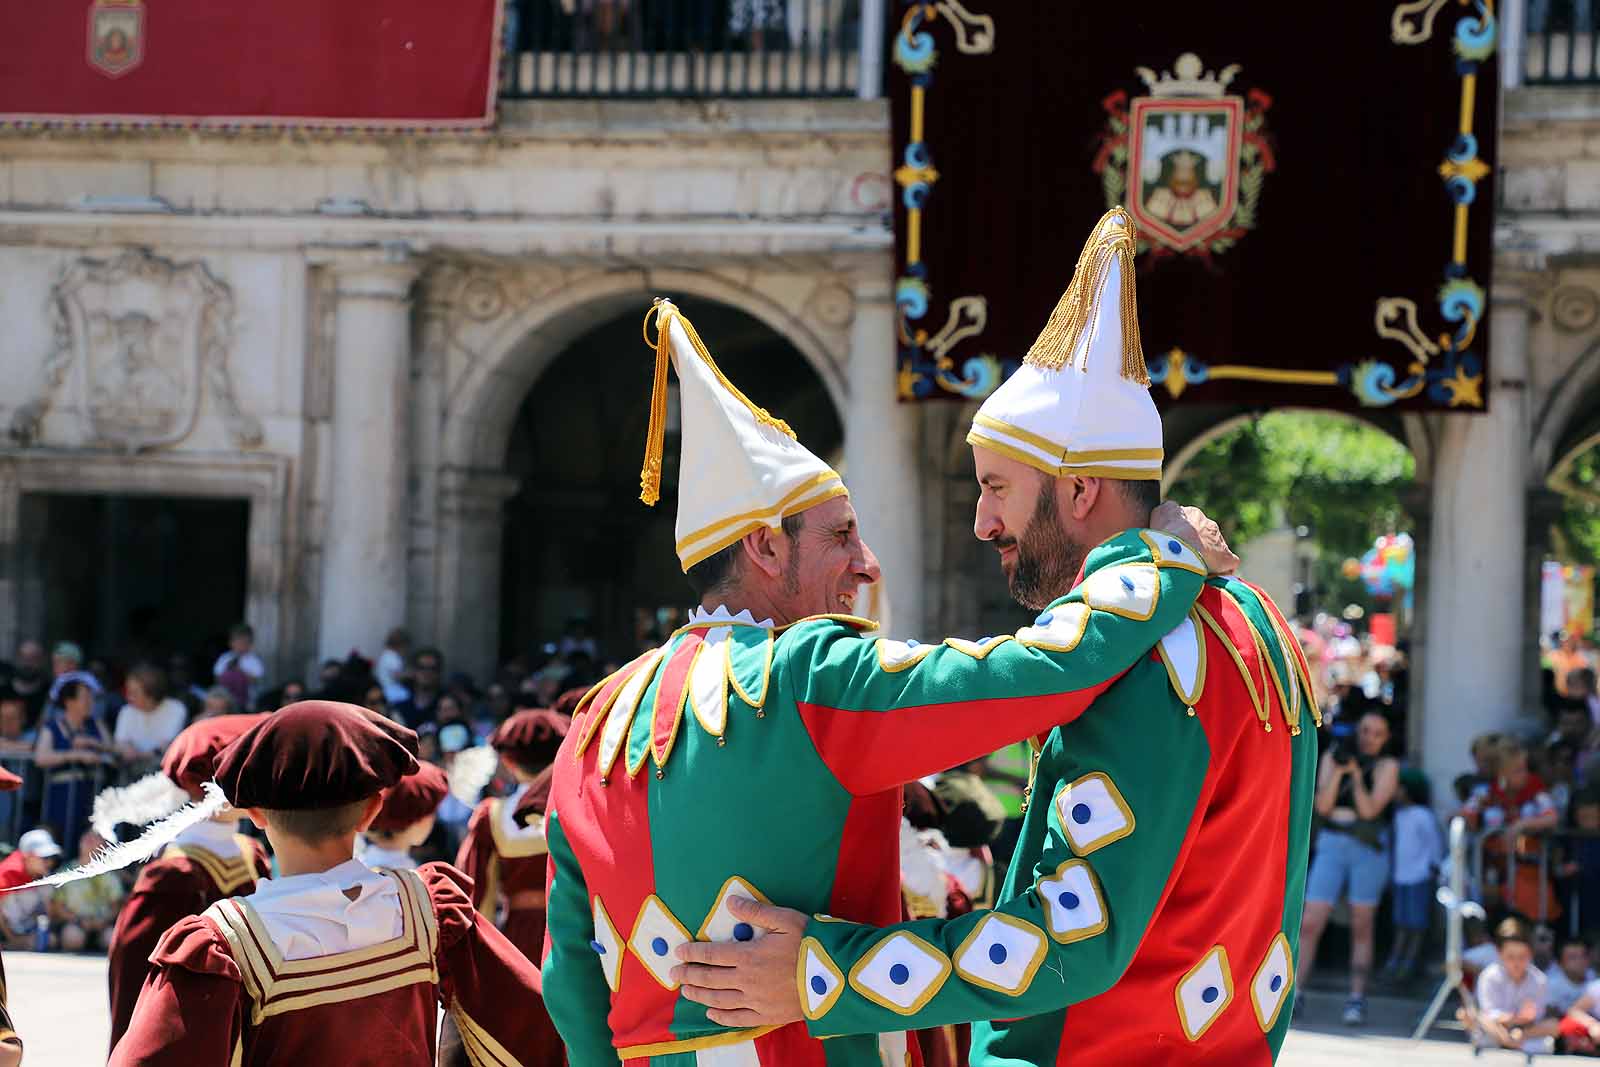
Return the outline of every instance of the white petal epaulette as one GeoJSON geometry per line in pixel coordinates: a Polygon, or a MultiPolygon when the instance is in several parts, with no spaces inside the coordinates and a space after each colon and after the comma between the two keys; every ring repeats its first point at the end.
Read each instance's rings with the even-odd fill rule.
{"type": "Polygon", "coordinates": [[[1154,615],[1159,597],[1160,586],[1159,569],[1154,563],[1127,563],[1104,568],[1087,577],[1080,587],[1084,602],[1092,608],[1137,621],[1147,621],[1154,615]]]}
{"type": "Polygon", "coordinates": [[[1200,701],[1206,677],[1205,645],[1200,625],[1192,614],[1183,620],[1158,643],[1158,650],[1176,694],[1185,705],[1192,708],[1200,701]]]}
{"type": "Polygon", "coordinates": [[[1074,602],[1055,606],[1040,613],[1031,626],[1023,628],[1017,632],[1015,639],[1024,646],[1057,652],[1071,652],[1076,648],[1086,631],[1091,611],[1087,604],[1074,602]]]}

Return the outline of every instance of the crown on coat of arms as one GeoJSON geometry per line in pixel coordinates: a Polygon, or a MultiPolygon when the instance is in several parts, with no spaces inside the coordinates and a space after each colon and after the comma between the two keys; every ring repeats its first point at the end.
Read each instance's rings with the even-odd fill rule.
{"type": "Polygon", "coordinates": [[[1218,72],[1206,71],[1199,57],[1192,52],[1179,55],[1172,71],[1158,74],[1147,67],[1137,67],[1136,72],[1146,85],[1152,97],[1207,97],[1220,98],[1241,68],[1239,64],[1231,64],[1218,72]]]}

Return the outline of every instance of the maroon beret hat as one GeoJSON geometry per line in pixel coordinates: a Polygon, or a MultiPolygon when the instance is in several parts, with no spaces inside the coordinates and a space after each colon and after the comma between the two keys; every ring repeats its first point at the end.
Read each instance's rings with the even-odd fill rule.
{"type": "Polygon", "coordinates": [[[384,791],[383,805],[369,829],[381,833],[394,833],[404,830],[425,818],[434,814],[449,791],[449,784],[444,771],[434,764],[420,761],[417,771],[404,777],[384,791]]]}
{"type": "Polygon", "coordinates": [[[370,798],[417,769],[415,732],[363,707],[330,701],[308,700],[292,704],[270,714],[229,745],[218,757],[215,778],[233,807],[284,810],[326,809],[370,798]]]}
{"type": "Polygon", "coordinates": [[[552,763],[572,723],[569,717],[548,709],[529,709],[515,713],[498,726],[489,739],[490,744],[507,758],[527,770],[536,771],[552,763]]]}
{"type": "Polygon", "coordinates": [[[201,793],[201,786],[215,776],[217,757],[228,745],[268,716],[264,714],[227,714],[199,720],[182,730],[168,747],[162,759],[162,772],[176,785],[195,797],[201,793]]]}

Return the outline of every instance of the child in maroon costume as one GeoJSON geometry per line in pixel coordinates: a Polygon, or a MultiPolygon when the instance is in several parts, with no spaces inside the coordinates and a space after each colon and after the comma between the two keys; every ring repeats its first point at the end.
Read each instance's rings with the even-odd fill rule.
{"type": "Polygon", "coordinates": [[[445,864],[428,864],[416,871],[373,870],[352,859],[355,835],[370,825],[382,805],[381,792],[417,769],[415,733],[360,707],[307,700],[282,709],[238,739],[219,757],[216,780],[231,803],[267,831],[278,859],[281,875],[252,895],[225,900],[173,927],[158,945],[129,1030],[112,1054],[111,1067],[191,1067],[197,1065],[337,1064],[341,1067],[419,1067],[435,1063],[436,1018],[441,1005],[457,1023],[473,1063],[531,1063],[539,1047],[524,1006],[540,994],[537,970],[471,907],[469,879],[445,864]]]}
{"type": "MultiPolygon", "coordinates": [[[[249,891],[271,871],[268,856],[258,841],[232,832],[231,819],[209,821],[186,831],[143,869],[115,924],[108,959],[111,1029],[110,1048],[114,1048],[129,1025],[138,996],[150,969],[149,958],[161,936],[183,918],[199,914],[215,902],[240,891],[249,891]]],[[[196,801],[202,796],[201,785],[213,777],[217,753],[266,716],[262,715],[227,715],[198,721],[181,732],[169,746],[163,758],[162,773],[196,801]]]]}
{"type": "MultiPolygon", "coordinates": [[[[507,938],[533,962],[542,957],[546,926],[545,886],[548,849],[544,834],[544,817],[551,777],[549,767],[567,733],[570,718],[544,708],[518,711],[498,727],[490,739],[519,785],[509,797],[484,799],[474,811],[456,863],[473,878],[475,903],[480,913],[492,921],[503,904],[505,914],[499,925],[507,938]]],[[[554,1067],[565,1062],[564,1047],[541,1001],[526,1006],[547,1031],[544,1055],[527,1063],[524,1067],[554,1067]]]]}

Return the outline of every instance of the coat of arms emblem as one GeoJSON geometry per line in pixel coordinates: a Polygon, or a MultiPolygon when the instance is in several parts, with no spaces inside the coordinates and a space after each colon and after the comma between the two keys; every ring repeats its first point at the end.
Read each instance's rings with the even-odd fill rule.
{"type": "Polygon", "coordinates": [[[109,77],[118,77],[134,69],[143,60],[145,12],[142,0],[97,0],[89,9],[88,32],[88,63],[109,77]]]}
{"type": "Polygon", "coordinates": [[[1101,175],[1108,206],[1126,203],[1138,226],[1141,252],[1153,247],[1165,254],[1211,255],[1224,252],[1254,227],[1264,175],[1276,166],[1266,135],[1264,117],[1272,102],[1266,94],[1252,90],[1246,98],[1226,92],[1241,69],[1236,63],[1217,72],[1207,71],[1197,54],[1185,53],[1178,58],[1171,72],[1156,73],[1147,68],[1136,68],[1149,93],[1130,100],[1120,89],[1106,98],[1104,105],[1110,118],[1094,168],[1101,175]]]}
{"type": "Polygon", "coordinates": [[[171,445],[186,438],[197,423],[203,386],[207,386],[230,433],[242,445],[260,441],[260,422],[239,410],[226,360],[232,333],[233,300],[229,289],[198,262],[179,265],[134,249],[111,261],[83,259],[69,267],[53,291],[50,305],[56,345],[45,361],[40,391],[16,411],[11,429],[12,438],[29,444],[39,436],[45,410],[58,401],[78,416],[84,441],[131,452],[171,445]]]}

